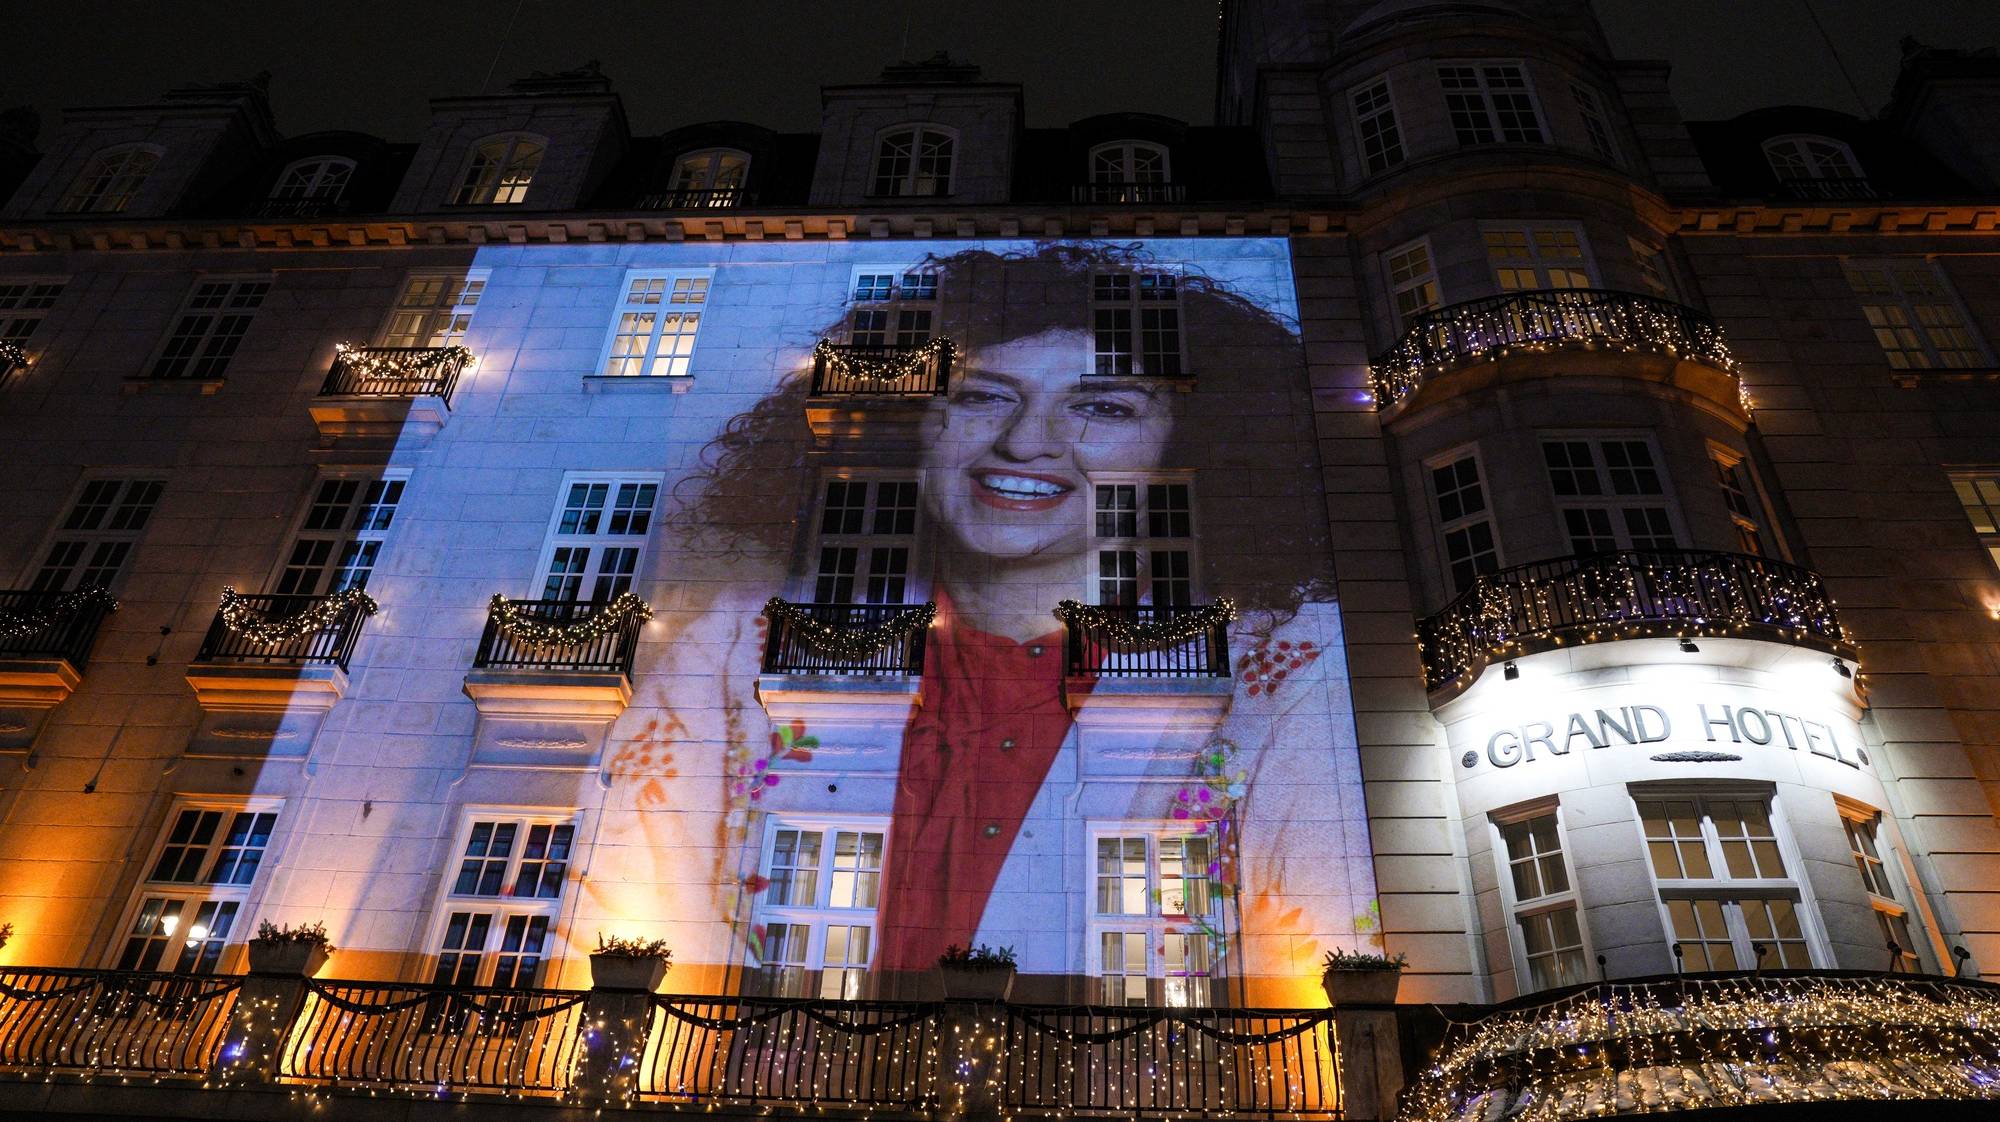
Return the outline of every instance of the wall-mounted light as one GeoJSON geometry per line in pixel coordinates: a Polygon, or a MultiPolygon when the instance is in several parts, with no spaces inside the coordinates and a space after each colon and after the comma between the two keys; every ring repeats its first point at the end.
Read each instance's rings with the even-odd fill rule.
{"type": "Polygon", "coordinates": [[[1698,653],[1700,649],[1697,644],[1688,638],[1682,637],[1679,641],[1679,650],[1683,653],[1693,654],[1698,653]]]}
{"type": "Polygon", "coordinates": [[[1515,662],[1510,661],[1504,664],[1503,671],[1503,679],[1509,681],[1514,681],[1519,679],[1520,674],[1519,669],[1515,662]]]}
{"type": "Polygon", "coordinates": [[[1853,675],[1852,671],[1845,665],[1844,661],[1835,657],[1832,661],[1832,666],[1836,673],[1843,678],[1847,679],[1851,679],[1853,675]]]}

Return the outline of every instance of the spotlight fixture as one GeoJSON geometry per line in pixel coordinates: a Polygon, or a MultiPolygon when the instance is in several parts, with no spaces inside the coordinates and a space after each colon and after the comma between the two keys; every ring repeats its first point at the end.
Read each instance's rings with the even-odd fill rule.
{"type": "Polygon", "coordinates": [[[1851,679],[1854,673],[1845,665],[1844,661],[1835,657],[1832,661],[1832,667],[1842,678],[1851,679]]]}
{"type": "Polygon", "coordinates": [[[1511,681],[1518,680],[1520,672],[1515,662],[1510,661],[1504,664],[1503,673],[1504,680],[1511,681]]]}
{"type": "Polygon", "coordinates": [[[1699,653],[1700,647],[1689,638],[1683,637],[1679,639],[1679,651],[1690,654],[1699,653]]]}

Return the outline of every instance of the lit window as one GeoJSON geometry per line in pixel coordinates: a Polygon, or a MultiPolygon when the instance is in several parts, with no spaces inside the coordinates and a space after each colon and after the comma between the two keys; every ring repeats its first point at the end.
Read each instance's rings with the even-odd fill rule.
{"type": "Polygon", "coordinates": [[[1370,173],[1379,172],[1402,162],[1404,158],[1399,126],[1388,82],[1384,78],[1354,91],[1351,98],[1364,167],[1370,173]]]}
{"type": "Polygon", "coordinates": [[[119,213],[129,208],[161,157],[157,151],[140,147],[124,147],[101,152],[93,156],[57,204],[56,211],[66,213],[119,213]]]}
{"type": "Polygon", "coordinates": [[[552,927],[558,917],[573,856],[575,826],[565,819],[481,818],[469,822],[444,905],[443,928],[438,939],[433,981],[441,985],[533,988],[542,982],[542,968],[556,953],[552,927]]]}
{"type": "Polygon", "coordinates": [[[1718,484],[1735,528],[1739,551],[1748,554],[1762,555],[1767,552],[1762,525],[1761,507],[1750,481],[1748,465],[1742,457],[1719,448],[1711,447],[1710,456],[1718,484]]]}
{"type": "Polygon", "coordinates": [[[95,479],[87,481],[54,536],[48,552],[30,587],[36,591],[64,591],[88,587],[111,587],[122,572],[164,489],[158,480],[95,479]]]}
{"type": "Polygon", "coordinates": [[[1175,272],[1158,271],[1133,273],[1101,272],[1092,275],[1092,303],[1095,374],[1110,376],[1178,377],[1186,375],[1182,350],[1180,276],[1175,272]]]}
{"type": "Polygon", "coordinates": [[[1503,143],[1543,143],[1545,136],[1539,110],[1521,65],[1513,63],[1483,63],[1479,64],[1440,66],[1439,75],[1451,124],[1460,145],[1503,143]]]}
{"type": "Polygon", "coordinates": [[[524,202],[529,187],[544,156],[545,142],[537,137],[516,136],[495,138],[479,142],[474,146],[459,186],[451,200],[456,205],[512,205],[524,202]]]}
{"type": "Polygon", "coordinates": [[[1573,552],[1580,555],[1618,550],[1668,550],[1677,548],[1678,540],[1667,504],[1664,481],[1648,441],[1628,439],[1566,439],[1543,441],[1544,461],[1555,503],[1573,552]]]}
{"type": "Polygon", "coordinates": [[[1564,854],[1558,813],[1552,806],[1496,820],[1505,866],[1505,888],[1512,905],[1517,944],[1528,971],[1523,991],[1571,985],[1585,981],[1587,956],[1578,915],[1578,900],[1564,854]]]}
{"type": "Polygon", "coordinates": [[[1849,286],[1859,299],[1867,322],[1891,367],[1898,370],[1959,369],[1985,365],[1985,351],[1966,319],[1948,283],[1936,263],[1918,258],[1887,261],[1847,263],[1845,273],[1849,286]]]}
{"type": "Polygon", "coordinates": [[[595,479],[569,482],[548,543],[542,599],[565,601],[583,600],[586,591],[590,600],[604,602],[632,589],[649,534],[659,485],[657,479],[595,479]]]}
{"type": "Polygon", "coordinates": [[[913,348],[930,341],[939,300],[937,272],[930,267],[871,267],[855,273],[849,327],[850,346],[913,348]]]}
{"type": "Polygon", "coordinates": [[[809,824],[775,819],[767,830],[760,863],[766,886],[755,900],[755,919],[749,951],[753,987],[768,996],[852,999],[863,997],[876,939],[876,918],[887,832],[880,824],[809,824]]]}
{"type": "Polygon", "coordinates": [[[916,538],[918,483],[908,480],[835,479],[827,481],[818,527],[812,602],[820,604],[901,604],[909,602],[909,583],[916,538]]]}
{"type": "Polygon", "coordinates": [[[1215,1000],[1214,983],[1222,976],[1222,913],[1211,881],[1219,859],[1216,839],[1209,835],[1116,827],[1093,837],[1094,862],[1089,889],[1093,903],[1087,941],[1090,971],[1100,980],[1099,1000],[1105,1005],[1141,1005],[1159,1002],[1172,1006],[1207,1006],[1215,1000]]]}
{"type": "Polygon", "coordinates": [[[1497,571],[1500,566],[1498,547],[1491,515],[1486,501],[1477,456],[1467,455],[1430,468],[1430,477],[1452,592],[1457,595],[1470,589],[1478,576],[1497,571]]]}
{"type": "Polygon", "coordinates": [[[481,271],[473,273],[419,273],[407,278],[382,337],[384,347],[435,348],[461,345],[486,283],[486,274],[481,271]]]}
{"type": "Polygon", "coordinates": [[[278,595],[319,596],[351,588],[364,589],[377,563],[405,486],[404,478],[337,478],[321,480],[305,513],[273,590],[278,595]]]}
{"type": "Polygon", "coordinates": [[[675,163],[670,188],[678,205],[728,207],[739,201],[746,182],[750,156],[736,149],[715,148],[685,153],[675,163]]]}
{"type": "Polygon", "coordinates": [[[270,201],[329,204],[340,201],[343,197],[356,166],[354,161],[345,158],[320,156],[297,161],[285,168],[276,181],[270,195],[270,201]]]}
{"type": "Polygon", "coordinates": [[[1572,227],[1510,227],[1485,227],[1483,240],[1498,287],[1505,291],[1590,288],[1592,283],[1590,266],[1579,231],[1572,227]]]}
{"type": "Polygon", "coordinates": [[[2000,474],[1989,474],[1954,475],[1952,482],[1955,492],[1983,545],[1996,566],[2000,566],[2000,474]]]}
{"type": "Polygon", "coordinates": [[[0,341],[22,344],[29,340],[67,286],[63,280],[47,281],[18,281],[0,284],[0,341]]]}
{"type": "Polygon", "coordinates": [[[1605,161],[1617,163],[1618,153],[1602,102],[1595,91],[1581,84],[1571,83],[1570,89],[1592,150],[1605,161]]]}
{"type": "MultiPolygon", "coordinates": [[[[1094,147],[1089,154],[1090,183],[1095,187],[1115,189],[1124,187],[1139,188],[1162,185],[1170,181],[1168,154],[1165,148],[1156,144],[1138,141],[1120,141],[1094,147]]],[[[1126,201],[1107,191],[1096,196],[1098,201],[1126,201]]],[[[1140,192],[1135,190],[1131,201],[1145,201],[1140,192]]]]}
{"type": "Polygon", "coordinates": [[[1098,559],[1093,601],[1099,605],[1181,607],[1194,604],[1191,486],[1187,481],[1164,481],[1093,482],[1094,506],[1093,543],[1098,559]]]}
{"type": "Polygon", "coordinates": [[[1908,911],[1899,902],[1879,838],[1881,816],[1879,811],[1841,800],[1839,808],[1852,859],[1870,900],[1882,936],[1884,953],[1891,956],[1891,968],[1913,972],[1921,969],[1920,954],[1911,932],[1908,911]]]}
{"type": "Polygon", "coordinates": [[[1814,963],[1802,922],[1800,892],[1789,876],[1766,795],[1643,796],[1636,800],[1652,870],[1673,939],[1680,948],[1682,968],[1689,971],[1725,971],[1757,968],[1809,969],[1814,963]],[[1757,948],[1766,951],[1760,963],[1757,948]]]}
{"type": "Polygon", "coordinates": [[[189,378],[208,379],[221,377],[248,330],[255,313],[272,286],[267,279],[200,281],[189,295],[151,371],[154,378],[189,378]]]}
{"type": "Polygon", "coordinates": [[[224,949],[238,929],[240,914],[272,839],[280,808],[272,802],[245,806],[179,806],[169,817],[167,827],[155,848],[128,924],[115,969],[130,971],[214,972],[224,949]]]}
{"type": "Polygon", "coordinates": [[[955,140],[951,133],[936,126],[926,125],[898,129],[884,134],[878,142],[871,194],[876,196],[905,197],[936,197],[951,194],[955,140]]]}
{"type": "Polygon", "coordinates": [[[646,275],[628,277],[602,368],[607,376],[688,376],[710,282],[708,275],[646,275]]]}
{"type": "Polygon", "coordinates": [[[1398,324],[1406,326],[1413,317],[1441,306],[1440,288],[1428,243],[1421,240],[1385,254],[1384,259],[1398,324]]]}
{"type": "Polygon", "coordinates": [[[1762,146],[1766,159],[1774,174],[1782,181],[1815,180],[1860,180],[1863,174],[1850,148],[1840,141],[1821,136],[1798,135],[1770,138],[1762,146]]]}

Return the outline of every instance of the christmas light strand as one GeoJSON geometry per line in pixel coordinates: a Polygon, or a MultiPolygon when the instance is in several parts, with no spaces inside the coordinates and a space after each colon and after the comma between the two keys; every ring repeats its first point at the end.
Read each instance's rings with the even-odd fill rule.
{"type": "MultiPolygon", "coordinates": [[[[1066,626],[1084,631],[1100,641],[1123,650],[1155,650],[1180,644],[1208,634],[1215,628],[1235,621],[1238,617],[1233,600],[1224,596],[1214,603],[1184,612],[1178,611],[1144,622],[1131,609],[1107,608],[1067,599],[1057,605],[1053,612],[1066,626]]],[[[1154,614],[1162,613],[1163,609],[1153,608],[1154,614]]]]}
{"type": "Polygon", "coordinates": [[[841,346],[822,338],[814,347],[814,358],[828,369],[855,381],[883,384],[901,381],[922,370],[935,361],[949,361],[955,354],[955,346],[949,338],[936,337],[916,346],[881,349],[841,346]]]}
{"type": "Polygon", "coordinates": [[[927,629],[935,619],[937,607],[931,602],[909,607],[879,623],[869,626],[824,621],[815,614],[829,611],[824,605],[796,605],[773,596],[764,606],[764,616],[774,624],[783,624],[797,641],[817,653],[850,662],[866,660],[891,646],[927,629]]]}
{"type": "Polygon", "coordinates": [[[0,340],[0,376],[15,369],[24,368],[30,365],[30,361],[25,351],[17,344],[11,341],[0,340]]]}
{"type": "MultiPolygon", "coordinates": [[[[107,611],[118,611],[119,603],[105,588],[93,586],[54,595],[39,606],[0,611],[0,639],[16,639],[44,634],[77,613],[100,605],[107,611]]],[[[38,594],[29,594],[30,600],[36,598],[38,594]]]]}
{"type": "MultiPolygon", "coordinates": [[[[313,598],[313,604],[296,614],[275,620],[268,617],[263,609],[251,606],[233,587],[226,586],[222,594],[219,619],[225,629],[256,645],[274,646],[320,634],[357,608],[364,616],[375,614],[379,606],[375,600],[360,588],[348,588],[324,597],[313,598]]],[[[272,597],[281,601],[287,597],[272,597]]]]}
{"type": "Polygon", "coordinates": [[[570,647],[588,644],[622,629],[629,621],[646,622],[653,618],[653,609],[635,593],[624,592],[602,606],[587,602],[561,602],[590,612],[585,618],[573,624],[555,624],[538,616],[549,609],[544,602],[514,602],[496,593],[488,606],[492,623],[505,636],[523,644],[536,647],[570,647]]]}
{"type": "Polygon", "coordinates": [[[437,378],[451,367],[461,365],[471,360],[472,352],[464,346],[413,348],[368,348],[340,342],[336,347],[336,361],[358,379],[374,381],[417,381],[437,378]]]}

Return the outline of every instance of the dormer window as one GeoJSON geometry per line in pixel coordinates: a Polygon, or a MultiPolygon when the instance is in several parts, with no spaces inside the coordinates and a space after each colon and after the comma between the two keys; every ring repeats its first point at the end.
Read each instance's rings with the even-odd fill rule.
{"type": "Polygon", "coordinates": [[[1873,191],[1851,150],[1845,143],[1825,136],[1800,134],[1769,138],[1762,146],[1765,157],[1775,177],[1795,195],[1872,195],[1873,191]]]}
{"type": "Polygon", "coordinates": [[[161,153],[151,148],[131,146],[105,150],[94,155],[58,203],[56,210],[63,213],[117,213],[125,211],[135,199],[140,189],[157,164],[161,153]]]}
{"type": "Polygon", "coordinates": [[[951,194],[955,138],[951,132],[935,125],[921,125],[895,129],[883,134],[878,143],[871,195],[890,197],[936,197],[951,194]]]}
{"type": "Polygon", "coordinates": [[[486,139],[475,144],[460,185],[452,198],[453,205],[517,205],[525,201],[527,190],[541,163],[545,150],[545,141],[535,136],[506,136],[486,139]]]}
{"type": "Polygon", "coordinates": [[[276,180],[265,207],[265,212],[272,215],[287,214],[302,216],[334,209],[341,203],[356,166],[354,161],[341,157],[317,156],[296,161],[285,168],[276,180]]]}
{"type": "Polygon", "coordinates": [[[1170,167],[1167,148],[1145,141],[1123,140],[1095,146],[1089,153],[1089,202],[1152,202],[1169,201],[1170,167]]]}
{"type": "Polygon", "coordinates": [[[675,162],[670,189],[671,205],[682,207],[730,207],[742,202],[750,155],[739,150],[713,147],[684,154],[675,162]]]}

